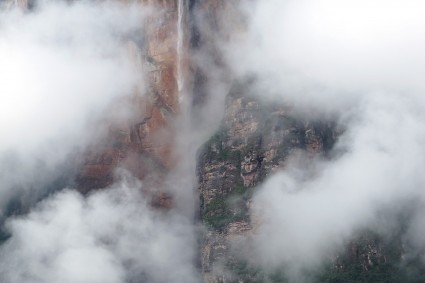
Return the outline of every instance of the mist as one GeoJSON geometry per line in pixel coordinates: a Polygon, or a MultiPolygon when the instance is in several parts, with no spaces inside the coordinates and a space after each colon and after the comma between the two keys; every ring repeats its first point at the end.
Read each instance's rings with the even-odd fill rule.
{"type": "MultiPolygon", "coordinates": [[[[306,271],[316,270],[343,251],[347,244],[364,231],[373,231],[387,238],[400,229],[399,215],[407,215],[402,237],[406,255],[413,254],[425,258],[424,185],[425,147],[425,82],[421,76],[425,71],[425,4],[420,1],[382,0],[285,0],[239,1],[243,20],[237,23],[221,23],[217,29],[224,32],[216,36],[208,23],[202,24],[203,14],[197,15],[198,27],[203,34],[206,48],[193,51],[190,65],[205,77],[202,87],[204,97],[182,100],[182,114],[172,122],[173,134],[173,144],[178,164],[164,176],[164,188],[151,188],[121,168],[116,171],[116,182],[107,188],[84,196],[77,192],[72,183],[49,186],[62,175],[71,175],[73,162],[77,164],[87,146],[98,141],[106,130],[101,120],[132,116],[131,107],[114,114],[114,103],[136,92],[141,95],[146,90],[143,64],[135,64],[129,40],[143,44],[141,29],[152,8],[128,3],[124,5],[110,2],[41,2],[29,13],[11,7],[0,12],[0,208],[7,235],[0,249],[0,278],[2,282],[112,282],[200,282],[201,275],[197,265],[199,235],[203,229],[194,224],[199,199],[195,191],[197,150],[220,125],[226,97],[233,81],[251,80],[250,91],[260,99],[287,105],[299,118],[335,120],[339,136],[331,151],[314,157],[298,152],[285,161],[285,170],[278,171],[257,187],[250,208],[253,230],[243,240],[242,258],[267,270],[283,269],[294,282],[302,282],[306,271]],[[163,191],[173,196],[173,207],[167,210],[152,208],[153,191],[163,191]],[[28,205],[26,213],[10,216],[9,206],[16,198],[28,205]]],[[[184,83],[188,90],[193,81],[184,83]]]]}
{"type": "Polygon", "coordinates": [[[0,208],[3,212],[2,221],[0,254],[0,281],[5,282],[73,282],[109,282],[114,283],[129,282],[200,282],[200,274],[196,262],[199,227],[194,224],[195,207],[198,203],[194,190],[196,158],[196,150],[208,135],[205,131],[195,132],[187,116],[177,117],[173,126],[182,131],[175,139],[176,154],[180,159],[179,166],[167,173],[160,188],[145,184],[124,169],[116,168],[113,184],[106,188],[83,195],[74,187],[75,172],[84,160],[84,152],[90,145],[102,143],[110,125],[125,125],[143,111],[125,103],[127,98],[136,95],[143,96],[147,91],[145,66],[135,48],[135,43],[145,45],[143,34],[144,23],[156,12],[153,7],[130,3],[80,1],[73,3],[40,0],[30,12],[10,7],[0,12],[0,118],[2,137],[0,144],[0,208]],[[158,191],[169,193],[173,198],[173,207],[165,209],[154,207],[158,191]],[[19,203],[18,209],[13,209],[15,201],[19,203]]]}
{"type": "Polygon", "coordinates": [[[238,75],[255,74],[259,79],[258,87],[265,99],[279,97],[299,108],[303,107],[334,111],[339,109],[344,111],[372,91],[405,92],[420,99],[420,92],[424,87],[424,83],[418,78],[418,74],[423,72],[425,64],[421,51],[425,44],[424,21],[421,15],[425,8],[421,1],[410,1],[404,2],[395,0],[387,1],[314,1],[305,0],[301,1],[254,1],[249,5],[243,7],[243,11],[249,20],[248,27],[243,40],[227,47],[228,60],[239,64],[230,64],[238,75]]]}
{"type": "Polygon", "coordinates": [[[46,1],[37,3],[37,8],[30,13],[24,13],[18,8],[2,10],[0,16],[0,105],[0,129],[2,136],[0,143],[0,177],[1,211],[11,198],[31,194],[35,196],[45,190],[46,182],[51,182],[64,168],[63,163],[76,158],[79,151],[99,137],[102,131],[100,121],[104,112],[114,99],[130,94],[139,83],[140,75],[135,71],[125,46],[123,38],[139,28],[143,15],[142,11],[106,2],[100,6],[84,2],[73,4],[46,1]]]}
{"type": "Polygon", "coordinates": [[[3,282],[112,282],[197,282],[197,272],[193,263],[195,249],[190,249],[196,241],[193,223],[173,210],[165,211],[153,211],[148,196],[141,194],[142,183],[127,172],[119,171],[119,180],[111,187],[93,194],[86,198],[74,190],[65,190],[43,201],[25,217],[14,218],[7,221],[7,227],[14,236],[1,247],[0,266],[0,277],[3,282]]]}
{"type": "Polygon", "coordinates": [[[421,251],[424,247],[423,226],[423,188],[424,180],[422,169],[425,163],[424,81],[421,76],[425,69],[425,58],[422,53],[425,46],[425,21],[422,16],[425,6],[422,1],[335,1],[331,0],[309,1],[258,1],[243,4],[242,8],[248,20],[248,26],[240,40],[225,47],[228,60],[237,78],[252,77],[260,99],[286,104],[305,117],[316,119],[331,117],[336,120],[338,128],[342,130],[328,158],[318,156],[299,165],[299,157],[290,159],[284,171],[275,174],[259,187],[250,212],[257,221],[247,258],[268,268],[284,268],[295,282],[303,281],[302,273],[319,267],[328,260],[335,258],[348,242],[365,230],[371,230],[389,237],[397,226],[397,217],[408,211],[413,214],[403,237],[405,245],[421,251]]]}
{"type": "MultiPolygon", "coordinates": [[[[0,143],[1,166],[0,171],[1,202],[0,208],[6,212],[10,201],[30,195],[31,201],[24,200],[26,205],[32,205],[52,189],[48,184],[61,174],[70,174],[65,164],[77,159],[87,146],[97,141],[103,135],[103,120],[131,116],[131,109],[126,109],[127,113],[114,113],[113,103],[137,91],[143,92],[143,70],[136,69],[126,43],[139,34],[146,14],[151,8],[132,4],[79,2],[71,4],[47,1],[38,3],[35,10],[25,13],[16,8],[0,12],[0,109],[0,129],[2,136],[0,143]]],[[[150,282],[197,282],[193,261],[196,242],[193,223],[175,211],[154,211],[151,206],[152,196],[143,194],[143,185],[128,172],[118,172],[116,185],[86,197],[69,187],[58,187],[46,198],[31,208],[28,214],[16,215],[5,220],[6,242],[1,246],[0,277],[2,282],[138,282],[142,280],[150,282]]]]}

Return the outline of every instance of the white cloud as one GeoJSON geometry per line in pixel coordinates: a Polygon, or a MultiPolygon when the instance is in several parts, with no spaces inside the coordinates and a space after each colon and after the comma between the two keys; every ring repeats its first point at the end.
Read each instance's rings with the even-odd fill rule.
{"type": "MultiPolygon", "coordinates": [[[[423,249],[425,243],[420,222],[423,212],[415,207],[422,202],[424,178],[421,168],[425,166],[425,99],[425,85],[421,75],[425,70],[425,58],[422,53],[425,46],[425,21],[422,15],[425,10],[423,1],[361,1],[308,0],[298,1],[258,0],[248,6],[249,26],[242,42],[237,42],[238,48],[227,46],[227,56],[239,77],[252,76],[256,78],[256,91],[262,99],[270,99],[292,104],[295,111],[309,109],[310,113],[331,114],[337,117],[338,126],[344,129],[336,145],[335,157],[331,160],[313,160],[314,175],[306,168],[298,167],[296,175],[290,169],[272,176],[260,189],[254,200],[254,214],[260,216],[260,223],[254,241],[255,250],[253,258],[269,267],[286,266],[291,273],[298,274],[304,269],[316,267],[340,250],[343,245],[363,229],[381,230],[393,228],[395,210],[414,210],[414,217],[405,240],[423,249]],[[300,170],[305,172],[299,179],[300,170]]],[[[288,168],[298,166],[290,162],[288,168]]]]}
{"type": "MultiPolygon", "coordinates": [[[[15,10],[0,12],[0,116],[0,129],[2,137],[0,144],[0,209],[4,209],[11,198],[31,195],[37,200],[47,181],[64,172],[62,164],[72,163],[76,149],[82,149],[96,137],[100,120],[106,115],[112,120],[109,105],[136,90],[143,92],[143,70],[137,70],[127,46],[128,39],[134,39],[143,45],[142,31],[145,12],[152,12],[148,8],[137,5],[106,2],[78,2],[70,4],[46,1],[38,3],[36,10],[23,14],[15,10]]],[[[186,116],[175,122],[182,130],[176,141],[175,150],[182,153],[179,166],[165,178],[163,188],[142,188],[142,184],[127,173],[120,172],[121,180],[111,187],[84,197],[74,190],[64,189],[49,196],[32,208],[28,213],[6,219],[6,228],[11,237],[0,246],[0,282],[82,283],[169,282],[195,283],[201,280],[195,263],[197,252],[197,227],[193,224],[196,201],[194,192],[195,154],[206,133],[194,133],[186,116]],[[157,192],[167,190],[172,194],[174,207],[168,210],[153,209],[151,205],[152,195],[141,191],[157,192]]]]}
{"type": "Polygon", "coordinates": [[[196,255],[196,241],[193,224],[175,210],[163,211],[153,211],[150,205],[149,198],[141,193],[141,184],[130,176],[124,175],[124,179],[113,187],[93,194],[87,198],[72,190],[65,190],[41,202],[29,215],[10,219],[7,224],[12,237],[1,247],[0,260],[0,277],[3,282],[70,282],[74,283],[119,282],[198,282],[199,278],[193,262],[196,255]]]}
{"type": "Polygon", "coordinates": [[[125,43],[129,36],[141,29],[144,8],[107,2],[99,3],[80,2],[72,4],[45,1],[38,3],[37,9],[30,13],[22,13],[17,10],[0,10],[0,132],[2,137],[0,141],[0,193],[2,202],[7,202],[11,191],[21,187],[28,187],[27,182],[32,183],[34,179],[52,174],[53,169],[66,160],[72,151],[87,144],[99,130],[99,124],[93,124],[103,115],[106,108],[115,98],[130,94],[140,79],[132,66],[125,43]],[[13,168],[12,163],[20,164],[13,168]]]}
{"type": "Polygon", "coordinates": [[[256,1],[247,8],[250,21],[245,40],[229,47],[229,59],[236,72],[242,75],[253,73],[258,76],[263,95],[274,98],[276,95],[297,106],[335,110],[349,108],[363,96],[372,91],[406,91],[421,98],[420,92],[425,88],[424,82],[419,78],[419,74],[425,72],[425,59],[421,52],[425,46],[425,19],[421,16],[425,10],[425,4],[421,1],[378,0],[372,1],[333,0],[265,1],[256,1]]]}

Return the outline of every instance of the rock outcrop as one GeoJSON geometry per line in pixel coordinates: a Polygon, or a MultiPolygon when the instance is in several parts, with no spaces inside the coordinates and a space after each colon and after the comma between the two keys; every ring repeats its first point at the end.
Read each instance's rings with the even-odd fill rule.
{"type": "MultiPolygon", "coordinates": [[[[236,5],[241,1],[211,0],[198,0],[184,1],[187,15],[183,20],[186,36],[180,44],[178,30],[183,21],[179,16],[179,0],[145,0],[141,2],[155,7],[156,13],[149,18],[139,36],[143,41],[128,39],[129,56],[134,58],[135,68],[146,72],[145,88],[136,89],[126,103],[133,108],[133,115],[125,121],[117,124],[111,121],[105,141],[95,145],[88,151],[78,179],[80,191],[85,193],[93,189],[104,188],[113,182],[115,167],[125,167],[144,182],[148,188],[156,188],[153,207],[171,208],[173,204],[173,198],[162,190],[164,178],[179,163],[175,150],[175,120],[181,112],[181,96],[182,87],[178,76],[184,76],[186,81],[193,85],[193,93],[189,100],[200,109],[211,99],[210,84],[218,75],[208,73],[211,66],[225,77],[226,84],[232,85],[224,106],[224,116],[218,130],[201,149],[197,170],[200,201],[200,220],[207,228],[200,244],[200,262],[204,282],[268,282],[265,274],[239,259],[232,244],[240,237],[246,237],[255,230],[256,220],[249,213],[253,193],[264,180],[276,171],[284,170],[289,158],[299,153],[309,158],[327,154],[335,142],[337,135],[332,122],[312,121],[294,114],[288,106],[262,102],[249,92],[249,81],[235,81],[226,73],[227,66],[220,54],[220,43],[228,41],[243,31],[243,16],[237,13],[236,5]],[[202,55],[207,67],[190,61],[188,54],[192,51],[202,55]]],[[[386,263],[390,258],[379,241],[368,236],[353,241],[345,255],[337,258],[331,265],[322,281],[326,281],[330,273],[339,275],[360,265],[360,271],[367,272],[379,263],[386,263]]],[[[271,282],[286,282],[279,278],[271,282]]],[[[192,90],[187,84],[184,90],[192,90]]],[[[393,257],[400,257],[400,252],[393,257]]]]}
{"type": "Polygon", "coordinates": [[[149,187],[161,187],[161,181],[163,177],[176,163],[176,157],[173,151],[174,135],[173,122],[180,111],[178,81],[178,65],[180,64],[177,47],[178,26],[179,22],[178,0],[156,1],[145,0],[141,2],[152,7],[154,12],[145,22],[136,39],[127,38],[128,52],[135,64],[135,71],[145,74],[146,79],[140,83],[145,85],[135,90],[133,95],[123,104],[133,110],[131,116],[117,125],[114,121],[106,121],[110,124],[107,135],[87,152],[83,167],[78,177],[79,189],[84,192],[105,187],[113,182],[113,171],[119,166],[127,169],[141,179],[153,185],[149,187]]]}
{"type": "Polygon", "coordinates": [[[232,250],[232,243],[241,236],[248,236],[255,227],[255,219],[251,218],[249,211],[252,195],[257,187],[266,177],[279,170],[285,170],[286,163],[289,157],[299,152],[306,152],[307,156],[316,156],[320,154],[325,154],[324,149],[330,147],[335,141],[335,135],[332,124],[322,123],[316,123],[298,118],[294,118],[289,109],[283,105],[265,104],[243,92],[250,88],[238,86],[232,89],[226,103],[226,111],[221,128],[203,148],[199,168],[199,188],[201,199],[201,213],[203,221],[209,229],[203,238],[202,253],[202,266],[204,274],[205,282],[253,282],[255,275],[247,270],[235,270],[234,266],[242,264],[232,250]]]}
{"type": "MultiPolygon", "coordinates": [[[[203,281],[208,283],[229,282],[289,282],[283,273],[268,274],[258,266],[254,266],[241,257],[238,250],[239,239],[247,239],[255,231],[258,220],[255,216],[250,214],[253,193],[267,177],[278,171],[285,170],[289,159],[302,155],[304,162],[316,157],[331,158],[330,154],[339,134],[332,120],[309,119],[299,113],[295,113],[288,105],[265,102],[259,99],[260,95],[251,93],[250,78],[244,81],[232,80],[231,75],[227,75],[227,66],[220,56],[218,44],[243,34],[243,17],[235,7],[239,1],[204,0],[199,5],[203,18],[202,28],[197,31],[195,48],[202,49],[203,54],[208,56],[232,86],[227,97],[224,107],[224,115],[219,128],[206,144],[201,148],[197,170],[200,199],[200,219],[207,229],[201,238],[200,257],[203,281]]],[[[311,277],[312,282],[374,282],[405,282],[407,277],[400,268],[399,263],[402,257],[402,244],[397,235],[390,241],[385,241],[377,235],[364,230],[355,235],[344,251],[311,277]]],[[[195,102],[201,103],[207,100],[208,92],[203,89],[212,78],[201,69],[196,69],[194,74],[195,102]]]]}

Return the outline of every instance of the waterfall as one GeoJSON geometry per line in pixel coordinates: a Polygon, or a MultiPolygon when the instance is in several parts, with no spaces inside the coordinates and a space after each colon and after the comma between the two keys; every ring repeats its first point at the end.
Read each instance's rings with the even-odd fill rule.
{"type": "Polygon", "coordinates": [[[183,94],[185,81],[184,80],[183,68],[182,63],[183,65],[184,47],[184,18],[185,14],[184,11],[185,9],[184,0],[178,0],[178,9],[177,32],[177,79],[178,95],[180,100],[182,100],[184,95],[183,94]]]}

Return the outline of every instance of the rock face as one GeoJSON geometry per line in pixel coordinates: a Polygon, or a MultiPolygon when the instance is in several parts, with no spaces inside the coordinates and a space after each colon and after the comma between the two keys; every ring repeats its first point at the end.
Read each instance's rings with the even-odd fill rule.
{"type": "Polygon", "coordinates": [[[198,169],[202,219],[209,229],[204,236],[202,250],[202,266],[204,274],[205,282],[253,282],[256,277],[247,270],[239,270],[235,267],[242,264],[232,252],[231,243],[241,236],[247,236],[255,226],[255,219],[250,219],[249,211],[252,194],[265,178],[277,170],[285,170],[285,164],[289,157],[299,151],[307,152],[310,156],[324,154],[324,149],[332,146],[335,140],[335,135],[331,124],[319,123],[315,124],[306,120],[294,118],[289,109],[282,105],[265,104],[243,92],[245,87],[237,86],[232,89],[226,103],[226,110],[222,125],[219,130],[203,148],[201,158],[198,169]]]}
{"type": "MultiPolygon", "coordinates": [[[[182,112],[182,90],[192,95],[189,100],[200,109],[211,99],[210,83],[214,81],[212,71],[189,58],[191,52],[202,54],[208,65],[217,69],[231,87],[224,104],[224,114],[217,132],[200,148],[197,170],[199,200],[199,220],[206,228],[199,245],[200,267],[204,282],[286,282],[285,278],[277,276],[271,277],[239,258],[234,246],[240,237],[246,237],[255,231],[257,219],[249,214],[253,193],[266,178],[275,172],[285,170],[289,159],[300,154],[307,160],[320,155],[326,157],[338,137],[332,122],[312,121],[295,114],[287,105],[263,102],[250,92],[250,81],[233,81],[226,71],[226,64],[220,54],[219,44],[229,40],[243,30],[243,18],[237,11],[236,6],[243,0],[140,0],[142,4],[154,7],[154,11],[134,38],[125,39],[129,55],[134,63],[135,72],[139,72],[143,78],[133,94],[111,107],[111,112],[120,111],[120,107],[131,110],[131,115],[118,121],[106,120],[107,131],[100,141],[87,150],[77,178],[78,189],[84,193],[106,187],[114,182],[114,170],[118,167],[126,168],[143,181],[147,188],[153,190],[152,207],[170,209],[173,205],[173,197],[164,190],[164,180],[168,173],[178,166],[178,156],[175,149],[176,132],[175,121],[182,112]],[[185,35],[179,34],[179,28],[183,28],[185,35]],[[187,83],[182,86],[182,77],[187,83]]],[[[337,257],[312,282],[406,282],[406,276],[400,273],[398,263],[403,254],[402,241],[396,237],[389,242],[383,242],[378,236],[366,231],[350,242],[345,253],[337,257]]],[[[7,6],[17,5],[24,10],[30,9],[34,1],[28,0],[5,1],[7,6]]]]}
{"type": "MultiPolygon", "coordinates": [[[[338,133],[332,121],[309,120],[299,114],[294,113],[289,106],[260,101],[257,95],[250,93],[250,81],[231,81],[231,87],[224,106],[224,116],[218,130],[200,150],[198,165],[198,189],[200,197],[200,218],[207,231],[203,234],[200,249],[200,257],[203,281],[208,283],[229,282],[288,282],[284,274],[267,274],[258,267],[250,264],[238,256],[238,242],[255,232],[257,219],[249,213],[253,194],[265,179],[276,171],[284,170],[289,159],[301,155],[303,160],[320,156],[327,158],[338,137],[338,133]]],[[[399,264],[402,257],[402,248],[401,239],[396,236],[390,241],[368,231],[364,231],[354,236],[345,251],[329,262],[323,269],[312,275],[311,282],[417,282],[402,271],[399,264]]],[[[198,2],[203,16],[203,29],[198,30],[194,47],[202,50],[221,71],[226,73],[226,65],[221,60],[216,44],[228,40],[243,30],[243,18],[234,7],[239,1],[204,0],[198,2]]],[[[207,99],[203,87],[208,84],[209,74],[198,69],[194,71],[195,82],[194,100],[200,104],[207,99]]],[[[422,273],[414,268],[418,275],[422,273]]]]}
{"type": "MultiPolygon", "coordinates": [[[[226,67],[220,55],[218,44],[229,39],[243,29],[243,17],[237,13],[235,7],[241,1],[213,0],[193,0],[183,3],[189,18],[182,19],[187,36],[183,38],[183,52],[177,50],[179,38],[178,29],[182,22],[179,16],[179,0],[144,0],[143,3],[155,6],[157,12],[149,18],[139,36],[143,41],[128,39],[129,56],[134,58],[135,68],[146,72],[146,87],[135,90],[134,94],[124,104],[133,108],[133,115],[122,123],[110,122],[108,132],[102,143],[95,145],[88,151],[78,178],[79,190],[85,193],[93,189],[104,188],[114,181],[113,171],[118,166],[126,168],[150,187],[161,188],[164,178],[178,162],[174,148],[175,130],[173,122],[181,112],[179,76],[183,74],[187,81],[191,81],[194,90],[191,99],[199,108],[211,98],[207,87],[213,80],[207,69],[188,60],[190,52],[202,53],[210,64],[226,75],[226,67]]],[[[248,236],[255,228],[255,220],[249,214],[252,195],[258,185],[274,172],[285,169],[288,159],[299,152],[308,158],[327,154],[337,138],[333,123],[310,121],[293,113],[288,106],[264,103],[248,92],[250,81],[231,82],[232,87],[224,105],[224,116],[218,130],[201,149],[197,170],[200,201],[200,220],[207,228],[200,244],[200,261],[204,282],[285,282],[284,279],[271,279],[238,258],[231,245],[241,236],[248,236]]],[[[367,271],[377,265],[387,262],[390,258],[382,245],[371,236],[352,242],[345,255],[336,259],[320,281],[328,283],[329,275],[350,272],[367,271]]],[[[174,204],[170,195],[158,190],[152,206],[169,208],[174,204]]],[[[401,252],[393,257],[400,257],[401,252]]]]}
{"type": "Polygon", "coordinates": [[[113,170],[118,166],[126,168],[139,178],[153,183],[158,186],[162,177],[175,165],[175,157],[172,149],[174,137],[172,122],[180,111],[177,67],[180,63],[177,49],[178,9],[178,0],[156,1],[145,0],[141,2],[154,8],[154,13],[147,19],[136,40],[128,39],[128,52],[135,64],[135,71],[144,72],[147,79],[143,82],[145,86],[135,90],[134,94],[124,104],[132,109],[132,116],[118,124],[111,120],[107,135],[101,144],[96,144],[87,152],[83,167],[78,177],[79,188],[82,192],[105,187],[113,182],[113,170]]]}
{"type": "MultiPolygon", "coordinates": [[[[198,164],[199,192],[201,200],[200,211],[202,223],[207,227],[200,246],[201,262],[204,282],[212,283],[223,282],[288,282],[284,274],[270,274],[251,264],[241,257],[238,249],[240,240],[249,238],[255,231],[258,221],[255,216],[249,213],[253,194],[266,178],[275,172],[286,169],[288,161],[294,162],[300,155],[301,166],[308,167],[308,160],[315,157],[332,158],[329,153],[338,138],[338,133],[333,122],[312,121],[294,114],[288,106],[264,103],[249,93],[249,82],[235,83],[226,100],[224,117],[221,126],[200,151],[200,159],[198,164]]],[[[403,252],[401,234],[394,233],[393,237],[389,239],[368,231],[361,231],[352,238],[343,252],[328,262],[326,266],[315,274],[311,274],[310,282],[422,282],[424,272],[414,259],[405,263],[412,271],[406,272],[401,264],[403,252]]]]}

